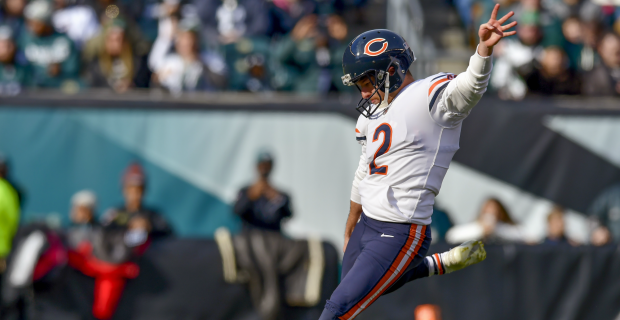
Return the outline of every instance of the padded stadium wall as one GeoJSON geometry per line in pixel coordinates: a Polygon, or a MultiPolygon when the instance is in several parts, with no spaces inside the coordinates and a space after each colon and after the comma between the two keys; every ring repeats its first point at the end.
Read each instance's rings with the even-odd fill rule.
{"type": "Polygon", "coordinates": [[[269,150],[275,157],[273,181],[276,186],[292,196],[294,218],[286,224],[286,231],[294,236],[319,235],[339,244],[349,205],[350,184],[359,159],[359,147],[354,138],[354,121],[341,115],[321,113],[236,112],[204,111],[33,109],[1,108],[0,113],[0,150],[10,157],[14,179],[27,192],[22,221],[45,219],[64,224],[68,222],[69,201],[72,194],[82,189],[91,189],[97,193],[99,212],[121,203],[120,177],[125,167],[134,160],[145,166],[148,181],[145,203],[159,209],[171,221],[176,232],[185,237],[211,236],[216,228],[223,225],[236,230],[240,223],[232,213],[231,206],[239,189],[255,180],[255,160],[259,150],[269,150]]]}
{"type": "MultiPolygon", "coordinates": [[[[141,97],[97,95],[89,93],[78,97],[33,95],[4,99],[0,104],[0,150],[10,158],[13,178],[26,192],[22,221],[44,219],[60,224],[67,224],[70,197],[76,191],[87,188],[94,190],[99,198],[99,213],[121,202],[120,177],[125,167],[133,160],[144,164],[149,180],[146,203],[159,209],[171,221],[180,237],[210,237],[216,228],[223,225],[235,230],[241,225],[231,212],[237,189],[254,181],[254,161],[259,150],[270,150],[275,156],[274,184],[292,196],[295,217],[284,228],[292,236],[320,235],[341,248],[343,228],[349,208],[350,184],[359,159],[360,148],[353,138],[357,114],[351,106],[353,102],[329,99],[243,96],[160,102],[141,97]]],[[[524,225],[530,239],[536,241],[545,236],[546,216],[554,202],[568,208],[567,231],[574,240],[585,241],[587,236],[586,218],[576,213],[587,213],[588,207],[597,194],[620,179],[620,155],[616,148],[620,115],[615,99],[531,99],[521,102],[508,102],[485,97],[464,123],[460,145],[437,200],[439,207],[447,211],[456,224],[476,219],[481,203],[488,197],[497,197],[504,202],[516,221],[524,225]]]]}

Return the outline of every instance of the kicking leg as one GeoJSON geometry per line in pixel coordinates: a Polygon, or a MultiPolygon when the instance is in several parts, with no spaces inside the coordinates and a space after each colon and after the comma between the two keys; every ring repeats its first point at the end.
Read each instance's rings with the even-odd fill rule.
{"type": "Polygon", "coordinates": [[[425,258],[423,262],[403,275],[397,282],[384,293],[384,295],[388,294],[400,288],[406,283],[416,279],[449,273],[456,271],[485,260],[486,256],[486,252],[484,249],[484,244],[480,241],[468,241],[446,252],[438,254],[434,254],[425,258]]]}
{"type": "MultiPolygon", "coordinates": [[[[444,253],[432,255],[433,269],[431,273],[440,275],[457,271],[469,266],[480,262],[486,259],[486,252],[482,241],[468,241],[444,253]]],[[[428,260],[431,257],[427,257],[428,260]]]]}

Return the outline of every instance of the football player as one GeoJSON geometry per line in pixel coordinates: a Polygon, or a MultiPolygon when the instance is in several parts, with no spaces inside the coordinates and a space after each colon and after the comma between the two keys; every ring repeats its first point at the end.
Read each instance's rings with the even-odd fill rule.
{"type": "Polygon", "coordinates": [[[510,30],[517,22],[505,24],[514,12],[497,19],[498,5],[496,5],[489,21],[478,28],[480,41],[466,71],[457,76],[447,73],[441,73],[416,81],[408,70],[415,59],[414,54],[402,37],[388,30],[372,30],[361,34],[350,43],[343,56],[344,84],[358,87],[362,97],[356,108],[361,114],[355,128],[356,138],[362,146],[362,153],[351,191],[351,207],[346,226],[341,282],[327,302],[320,319],[353,319],[382,295],[396,290],[407,282],[420,278],[452,272],[484,260],[487,255],[481,242],[467,242],[447,252],[426,257],[431,238],[430,225],[434,202],[453,156],[458,149],[462,121],[466,118],[485,92],[491,72],[493,47],[503,38],[517,33],[510,30]]]}

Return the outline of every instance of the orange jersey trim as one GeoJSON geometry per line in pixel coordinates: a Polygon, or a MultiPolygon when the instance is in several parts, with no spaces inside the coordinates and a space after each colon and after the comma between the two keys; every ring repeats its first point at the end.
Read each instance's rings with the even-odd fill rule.
{"type": "Polygon", "coordinates": [[[444,79],[440,80],[436,82],[431,86],[429,90],[428,95],[430,95],[435,87],[441,83],[451,80],[447,78],[444,79]]]}

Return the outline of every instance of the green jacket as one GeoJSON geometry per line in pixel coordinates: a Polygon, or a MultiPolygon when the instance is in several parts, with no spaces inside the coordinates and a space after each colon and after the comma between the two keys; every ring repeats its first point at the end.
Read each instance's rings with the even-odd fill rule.
{"type": "Polygon", "coordinates": [[[9,254],[12,245],[12,241],[18,227],[20,211],[17,193],[13,187],[4,179],[0,178],[0,258],[4,258],[9,254]]]}
{"type": "Polygon", "coordinates": [[[77,80],[79,75],[79,55],[72,41],[66,35],[55,32],[47,36],[39,37],[29,32],[26,32],[18,41],[18,48],[22,51],[25,58],[30,65],[30,75],[28,81],[31,85],[39,87],[60,87],[65,80],[77,80]],[[55,76],[51,76],[49,72],[49,67],[53,64],[60,64],[60,73],[55,76]]]}

